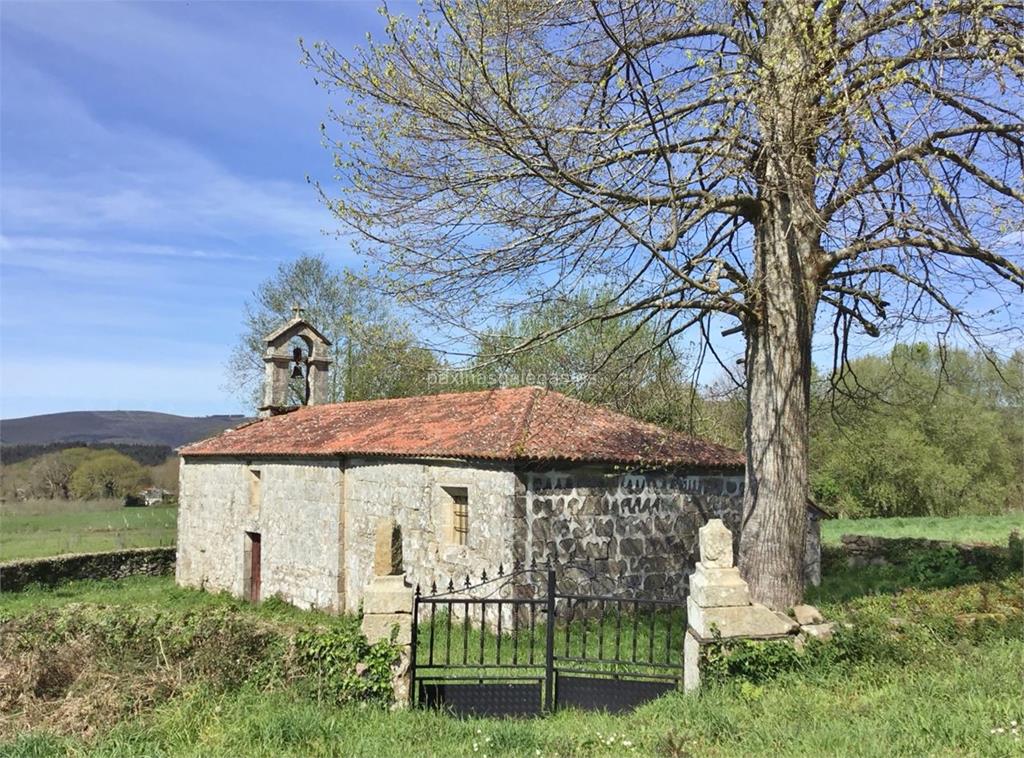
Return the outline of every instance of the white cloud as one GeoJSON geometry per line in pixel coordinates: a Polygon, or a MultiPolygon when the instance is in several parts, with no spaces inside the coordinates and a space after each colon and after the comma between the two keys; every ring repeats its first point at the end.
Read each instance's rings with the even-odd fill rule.
{"type": "MultiPolygon", "coordinates": [[[[4,155],[2,224],[4,232],[83,234],[97,234],[121,238],[126,234],[160,233],[178,238],[190,234],[228,241],[274,238],[296,245],[317,246],[327,243],[322,231],[335,225],[329,211],[321,205],[313,189],[304,182],[265,178],[258,170],[249,175],[232,170],[189,142],[127,122],[100,123],[77,96],[44,72],[13,55],[5,55],[4,155]]],[[[261,157],[254,155],[254,169],[261,157]]]]}

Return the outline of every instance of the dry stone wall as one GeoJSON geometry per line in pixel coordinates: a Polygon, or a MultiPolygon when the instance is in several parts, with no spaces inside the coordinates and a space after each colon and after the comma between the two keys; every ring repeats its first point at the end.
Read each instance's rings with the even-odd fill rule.
{"type": "Polygon", "coordinates": [[[176,549],[172,547],[133,549],[99,553],[77,554],[10,562],[0,564],[0,592],[18,592],[31,585],[53,586],[68,581],[88,579],[118,579],[139,575],[166,575],[174,571],[176,549]]]}
{"type": "Polygon", "coordinates": [[[1015,532],[1010,534],[1008,542],[1010,546],[980,544],[960,543],[922,538],[891,538],[863,535],[847,534],[842,536],[839,549],[850,567],[859,567],[869,565],[890,565],[905,562],[908,555],[922,551],[955,550],[965,565],[989,564],[995,561],[1010,561],[1014,559],[1014,546],[1020,544],[1020,534],[1015,532]]]}

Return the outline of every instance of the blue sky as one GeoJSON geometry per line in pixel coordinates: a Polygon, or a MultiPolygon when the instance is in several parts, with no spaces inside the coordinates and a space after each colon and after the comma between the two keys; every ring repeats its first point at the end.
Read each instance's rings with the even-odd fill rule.
{"type": "Polygon", "coordinates": [[[374,2],[322,3],[24,3],[0,1],[0,344],[0,418],[76,409],[146,409],[193,415],[244,410],[225,386],[224,362],[239,333],[244,300],[282,261],[318,251],[340,265],[355,263],[344,240],[332,237],[333,221],[304,177],[330,178],[330,157],[318,134],[330,100],[299,62],[298,38],[327,40],[348,50],[382,25],[374,2]]]}
{"type": "MultiPolygon", "coordinates": [[[[319,130],[331,100],[300,64],[298,38],[327,40],[344,52],[383,28],[375,0],[344,2],[231,2],[61,3],[0,1],[0,418],[77,409],[146,409],[193,415],[246,411],[238,397],[227,388],[224,364],[240,333],[244,301],[282,262],[308,253],[322,252],[336,265],[358,265],[345,240],[332,236],[337,225],[304,178],[331,179],[331,155],[321,145],[319,130]]],[[[739,337],[718,344],[728,362],[743,352],[739,337]]],[[[821,340],[814,356],[821,366],[830,365],[830,339],[821,340]]],[[[971,296],[978,307],[1006,308],[983,293],[971,296]]],[[[902,338],[933,339],[935,329],[928,327],[902,338]]],[[[865,343],[873,352],[888,349],[884,341],[865,343]]],[[[393,8],[412,11],[416,5],[391,2],[393,8]]],[[[829,339],[830,322],[819,326],[829,339]]]]}

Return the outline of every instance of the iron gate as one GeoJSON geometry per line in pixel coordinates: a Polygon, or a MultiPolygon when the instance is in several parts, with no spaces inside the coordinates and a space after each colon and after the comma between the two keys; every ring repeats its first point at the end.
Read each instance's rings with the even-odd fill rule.
{"type": "Polygon", "coordinates": [[[434,585],[426,595],[416,588],[413,622],[411,676],[414,701],[418,705],[444,708],[461,715],[529,716],[567,706],[623,712],[683,685],[683,641],[686,629],[684,601],[605,595],[592,590],[560,591],[554,567],[520,569],[488,579],[486,573],[475,586],[468,577],[458,590],[452,582],[440,593],[434,585]]]}

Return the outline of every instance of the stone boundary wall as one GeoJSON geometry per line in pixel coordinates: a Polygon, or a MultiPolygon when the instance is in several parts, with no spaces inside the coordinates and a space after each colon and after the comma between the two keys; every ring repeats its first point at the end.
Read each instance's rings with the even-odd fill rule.
{"type": "Polygon", "coordinates": [[[957,551],[965,564],[973,565],[1011,558],[1012,546],[1020,543],[1020,534],[1016,532],[1009,534],[1009,546],[984,544],[961,543],[923,538],[895,538],[850,534],[842,535],[840,545],[832,548],[843,558],[850,567],[860,567],[870,565],[890,565],[902,563],[907,554],[915,552],[953,548],[957,551]]]}
{"type": "Polygon", "coordinates": [[[0,592],[18,592],[33,584],[51,586],[72,580],[93,579],[118,579],[138,575],[165,575],[173,573],[176,559],[176,547],[157,547],[97,553],[76,554],[9,562],[0,564],[0,592]]]}

